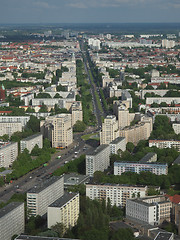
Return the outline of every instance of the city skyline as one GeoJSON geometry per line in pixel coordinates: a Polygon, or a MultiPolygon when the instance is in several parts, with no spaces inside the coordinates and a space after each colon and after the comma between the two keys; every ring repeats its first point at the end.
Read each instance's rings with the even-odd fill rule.
{"type": "Polygon", "coordinates": [[[0,14],[0,20],[1,24],[22,23],[134,23],[153,23],[158,22],[156,23],[168,22],[166,23],[180,22],[179,14],[180,4],[179,0],[171,0],[173,1],[165,0],[137,0],[133,1],[127,0],[111,0],[113,1],[102,0],[96,1],[70,0],[64,1],[66,0],[38,0],[40,1],[32,0],[27,1],[21,0],[9,0],[1,3],[0,14]]]}

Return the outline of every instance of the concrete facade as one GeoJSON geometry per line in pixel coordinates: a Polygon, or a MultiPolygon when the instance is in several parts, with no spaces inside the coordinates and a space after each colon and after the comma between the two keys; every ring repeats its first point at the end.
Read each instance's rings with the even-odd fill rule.
{"type": "Polygon", "coordinates": [[[9,142],[1,146],[0,151],[0,167],[4,167],[7,168],[12,165],[13,162],[17,159],[18,155],[18,144],[19,143],[15,142],[12,143],[9,142]]]}
{"type": "Polygon", "coordinates": [[[43,146],[43,135],[39,133],[37,134],[35,134],[31,136],[21,140],[20,143],[20,148],[21,152],[23,152],[25,148],[26,148],[30,153],[35,146],[36,145],[38,145],[39,148],[42,148],[43,146]]]}

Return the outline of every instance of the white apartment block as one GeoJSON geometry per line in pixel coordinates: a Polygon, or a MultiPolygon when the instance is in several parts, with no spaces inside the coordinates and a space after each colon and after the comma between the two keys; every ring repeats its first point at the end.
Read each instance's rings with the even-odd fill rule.
{"type": "Polygon", "coordinates": [[[151,83],[165,83],[163,82],[168,83],[166,82],[173,84],[180,84],[180,77],[177,77],[170,76],[166,77],[152,77],[151,79],[151,83]]]}
{"type": "Polygon", "coordinates": [[[83,117],[82,104],[80,101],[77,101],[73,103],[71,107],[72,121],[72,126],[78,121],[83,121],[83,117]]]}
{"type": "Polygon", "coordinates": [[[109,144],[110,146],[110,154],[117,154],[118,152],[118,150],[125,151],[126,149],[126,139],[123,137],[118,137],[109,144]]]}
{"type": "Polygon", "coordinates": [[[167,48],[173,48],[175,45],[175,41],[171,40],[163,39],[162,42],[162,47],[167,48]]]}
{"type": "Polygon", "coordinates": [[[40,148],[44,147],[43,146],[43,135],[39,133],[38,133],[21,140],[20,143],[20,151],[23,152],[24,150],[25,149],[26,149],[31,153],[32,150],[35,146],[36,145],[40,148]]]}
{"type": "Polygon", "coordinates": [[[180,140],[149,140],[149,147],[153,147],[154,146],[161,149],[166,148],[176,148],[180,153],[180,140]]]}
{"type": "Polygon", "coordinates": [[[128,185],[114,184],[107,183],[103,184],[86,184],[86,196],[90,198],[92,200],[96,199],[100,200],[104,199],[106,202],[107,204],[108,200],[109,199],[110,199],[111,205],[121,206],[125,206],[126,204],[126,200],[130,198],[141,197],[145,197],[147,192],[147,186],[134,186],[128,185]]]}
{"type": "Polygon", "coordinates": [[[122,105],[118,107],[118,123],[119,129],[123,129],[125,127],[130,125],[130,123],[129,110],[123,105],[122,105]]]}
{"type": "Polygon", "coordinates": [[[113,115],[109,115],[104,119],[104,123],[102,123],[102,131],[100,133],[100,144],[108,144],[118,137],[119,137],[119,132],[118,123],[115,116],[113,115]]]}
{"type": "Polygon", "coordinates": [[[30,119],[30,116],[0,116],[0,123],[21,123],[23,129],[25,127],[27,123],[30,119]]]}
{"type": "Polygon", "coordinates": [[[125,172],[133,172],[138,174],[143,171],[148,172],[150,172],[157,175],[167,175],[168,173],[168,167],[167,163],[149,163],[131,162],[114,162],[114,175],[120,175],[125,172]]]}
{"type": "Polygon", "coordinates": [[[95,171],[103,171],[109,167],[110,165],[110,146],[106,144],[102,145],[101,145],[97,148],[91,153],[86,155],[86,175],[93,176],[93,175],[95,171]]]}
{"type": "Polygon", "coordinates": [[[14,134],[13,133],[17,132],[21,132],[22,130],[22,126],[21,122],[0,122],[0,136],[2,136],[6,134],[10,137],[14,134]]]}
{"type": "Polygon", "coordinates": [[[178,134],[180,133],[180,123],[173,123],[172,126],[174,130],[175,133],[178,134]]]}
{"type": "Polygon", "coordinates": [[[79,198],[79,193],[65,193],[62,197],[58,199],[50,205],[48,206],[47,221],[48,228],[50,228],[57,223],[62,223],[66,229],[74,227],[77,223],[77,222],[79,215],[80,210],[79,203],[80,205],[79,198]]]}
{"type": "Polygon", "coordinates": [[[139,223],[146,223],[152,225],[156,225],[160,224],[165,220],[170,221],[170,217],[171,213],[172,203],[164,197],[162,196],[151,196],[153,197],[149,197],[140,199],[127,199],[126,204],[126,218],[129,219],[133,220],[139,223]]]}
{"type": "Polygon", "coordinates": [[[25,220],[24,203],[20,202],[13,202],[2,208],[0,210],[0,239],[3,240],[11,240],[13,235],[17,234],[18,235],[24,232],[25,224],[25,220]]]}
{"type": "Polygon", "coordinates": [[[59,115],[50,116],[48,117],[44,120],[40,122],[41,132],[42,133],[44,137],[48,138],[51,142],[52,143],[52,147],[59,147],[64,148],[70,145],[73,141],[73,136],[72,125],[71,114],[57,114],[59,115]]]}
{"type": "Polygon", "coordinates": [[[29,214],[29,216],[35,216],[39,215],[42,216],[46,214],[48,209],[48,206],[62,196],[63,196],[64,192],[64,178],[63,176],[59,177],[56,177],[54,176],[49,179],[40,183],[39,185],[35,186],[27,192],[27,207],[29,214]]]}
{"type": "Polygon", "coordinates": [[[150,97],[146,98],[146,104],[149,105],[153,103],[161,104],[163,102],[167,103],[165,104],[169,104],[173,103],[176,104],[180,104],[180,97],[150,97]]]}
{"type": "Polygon", "coordinates": [[[14,143],[7,142],[9,143],[4,143],[4,144],[0,146],[0,167],[4,167],[7,168],[12,165],[13,162],[17,159],[18,155],[18,143],[16,142],[12,142],[14,143]]]}

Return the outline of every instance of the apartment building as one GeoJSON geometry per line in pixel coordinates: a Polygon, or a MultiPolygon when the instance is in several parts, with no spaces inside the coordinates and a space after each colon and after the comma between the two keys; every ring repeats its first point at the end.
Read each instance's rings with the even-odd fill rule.
{"type": "Polygon", "coordinates": [[[9,142],[5,143],[4,142],[0,144],[0,167],[4,167],[7,168],[12,165],[13,162],[17,159],[18,153],[18,143],[16,142],[12,142],[14,143],[9,142]]]}
{"type": "Polygon", "coordinates": [[[118,137],[119,137],[119,134],[118,123],[115,116],[113,115],[109,115],[104,119],[104,123],[102,123],[102,131],[100,133],[100,144],[108,144],[118,137]]]}
{"type": "Polygon", "coordinates": [[[46,214],[48,209],[48,206],[62,196],[63,196],[64,192],[64,178],[63,176],[59,177],[54,176],[49,179],[46,180],[35,186],[27,192],[27,207],[29,214],[29,216],[35,216],[39,215],[42,216],[46,214]]]}
{"type": "Polygon", "coordinates": [[[78,121],[83,121],[83,117],[82,104],[80,101],[77,101],[73,103],[71,107],[72,121],[72,126],[78,121]]]}
{"type": "Polygon", "coordinates": [[[0,116],[0,123],[21,123],[23,129],[25,127],[27,123],[30,119],[30,116],[0,116]]]}
{"type": "Polygon", "coordinates": [[[143,171],[148,172],[150,172],[157,175],[167,175],[168,173],[168,167],[167,163],[149,163],[131,162],[114,162],[114,175],[120,175],[125,172],[134,172],[139,174],[139,173],[143,171]]]}
{"type": "Polygon", "coordinates": [[[180,103],[180,97],[147,97],[146,99],[146,103],[147,105],[151,105],[153,103],[161,104],[162,102],[166,102],[165,103],[170,105],[171,103],[178,104],[180,103]]]}
{"type": "Polygon", "coordinates": [[[138,122],[140,123],[133,125],[135,126],[130,126],[120,130],[120,137],[125,137],[126,139],[126,143],[131,142],[135,145],[141,140],[147,140],[149,137],[151,133],[152,129],[152,119],[148,118],[150,119],[145,122],[138,122]]]}
{"type": "Polygon", "coordinates": [[[127,199],[126,204],[126,218],[132,220],[133,220],[139,223],[146,223],[152,225],[157,225],[161,224],[164,220],[169,221],[170,221],[171,212],[172,204],[168,199],[163,196],[153,196],[151,197],[135,199],[127,199]]]}
{"type": "Polygon", "coordinates": [[[125,151],[126,149],[126,139],[123,137],[118,137],[109,144],[110,146],[110,154],[117,154],[118,152],[118,150],[125,151]]]}
{"type": "Polygon", "coordinates": [[[94,172],[97,171],[103,171],[108,168],[109,165],[110,167],[110,146],[106,144],[102,145],[101,145],[94,150],[93,152],[86,155],[86,175],[93,176],[94,172]]]}
{"type": "Polygon", "coordinates": [[[21,140],[20,143],[20,149],[22,153],[25,150],[23,149],[27,149],[30,153],[32,150],[35,146],[36,145],[40,148],[44,147],[43,146],[43,135],[39,133],[38,133],[21,140]]]}
{"type": "Polygon", "coordinates": [[[79,207],[79,193],[70,193],[66,192],[62,197],[58,199],[50,205],[48,207],[47,222],[48,228],[50,228],[57,223],[61,223],[64,225],[65,229],[71,228],[75,226],[77,222],[79,215],[80,210],[79,207]]]}
{"type": "Polygon", "coordinates": [[[149,140],[149,147],[153,147],[154,146],[161,149],[166,148],[176,148],[180,153],[180,140],[149,140]]]}
{"type": "Polygon", "coordinates": [[[109,198],[111,205],[122,206],[122,207],[126,205],[126,200],[130,198],[141,197],[145,197],[147,192],[147,186],[136,186],[131,185],[115,184],[106,183],[104,184],[86,184],[86,196],[90,198],[92,200],[96,199],[100,200],[104,199],[107,202],[109,198]]]}
{"type": "Polygon", "coordinates": [[[46,119],[40,122],[41,133],[42,133],[44,137],[48,138],[51,142],[52,143],[52,147],[60,147],[64,148],[70,145],[73,141],[73,136],[72,125],[71,114],[57,114],[59,115],[51,116],[47,117],[46,119]]]}
{"type": "Polygon", "coordinates": [[[123,128],[128,126],[130,125],[129,110],[123,105],[122,105],[118,107],[118,123],[119,129],[123,129],[123,128]]]}
{"type": "Polygon", "coordinates": [[[11,240],[13,235],[18,234],[20,234],[24,232],[25,224],[25,220],[24,203],[20,202],[13,202],[0,209],[0,239],[3,240],[11,240]]]}
{"type": "Polygon", "coordinates": [[[6,134],[10,137],[14,134],[13,133],[17,132],[21,132],[22,130],[22,126],[21,122],[0,122],[0,136],[2,136],[6,134]]]}

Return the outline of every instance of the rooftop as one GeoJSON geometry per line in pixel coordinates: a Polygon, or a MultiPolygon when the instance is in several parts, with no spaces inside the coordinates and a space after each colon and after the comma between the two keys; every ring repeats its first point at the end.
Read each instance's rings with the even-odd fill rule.
{"type": "Polygon", "coordinates": [[[180,164],[180,154],[175,160],[173,163],[174,164],[180,164]]]}
{"type": "Polygon", "coordinates": [[[146,154],[139,162],[140,163],[148,163],[148,162],[152,157],[157,156],[157,154],[153,152],[150,152],[146,154]]]}
{"type": "Polygon", "coordinates": [[[165,232],[159,232],[155,239],[156,240],[171,240],[173,235],[173,233],[165,232]]]}
{"type": "Polygon", "coordinates": [[[99,146],[92,152],[89,152],[86,156],[88,155],[93,156],[97,155],[98,154],[102,151],[108,147],[110,146],[107,144],[103,144],[99,146]]]}
{"type": "Polygon", "coordinates": [[[76,173],[68,173],[70,174],[65,174],[64,177],[64,185],[77,185],[87,181],[89,181],[89,176],[84,175],[80,175],[76,173]]]}
{"type": "Polygon", "coordinates": [[[51,204],[50,203],[49,207],[57,207],[59,208],[66,204],[68,202],[76,196],[80,194],[78,193],[71,193],[65,192],[65,194],[61,197],[51,204]]]}
{"type": "Polygon", "coordinates": [[[0,209],[0,218],[1,218],[16,208],[23,204],[24,206],[24,203],[22,202],[11,202],[11,203],[0,209]]]}
{"type": "Polygon", "coordinates": [[[39,193],[54,183],[62,178],[63,178],[63,176],[57,177],[59,176],[52,176],[52,177],[44,181],[37,185],[36,185],[27,192],[28,193],[39,193]]]}
{"type": "Polygon", "coordinates": [[[42,135],[41,133],[37,133],[37,134],[32,135],[26,138],[24,138],[20,141],[26,141],[30,140],[39,136],[43,136],[42,135]]]}
{"type": "Polygon", "coordinates": [[[119,142],[124,140],[126,138],[124,137],[119,137],[117,138],[110,143],[111,144],[115,144],[119,142]]]}

